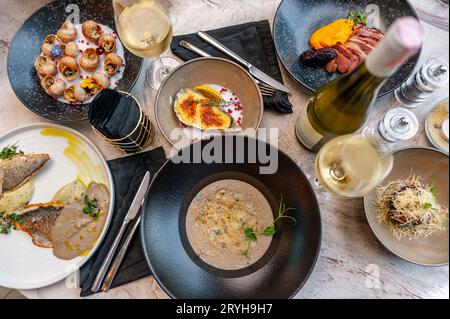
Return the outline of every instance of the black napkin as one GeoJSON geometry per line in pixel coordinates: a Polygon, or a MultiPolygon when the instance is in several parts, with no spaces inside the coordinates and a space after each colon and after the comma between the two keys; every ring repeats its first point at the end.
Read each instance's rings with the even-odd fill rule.
{"type": "MultiPolygon", "coordinates": [[[[116,91],[110,89],[106,89],[101,91],[93,101],[89,109],[89,122],[100,132],[109,139],[119,139],[128,136],[138,124],[141,113],[133,97],[129,96],[125,96],[116,91]]],[[[135,140],[138,138],[134,136],[135,140]]]]}
{"type": "MultiPolygon", "coordinates": [[[[281,72],[278,63],[276,51],[271,32],[269,21],[263,19],[263,21],[247,23],[209,31],[207,33],[237,54],[279,82],[283,83],[281,72]]],[[[178,45],[182,39],[189,42],[215,57],[225,58],[232,61],[232,59],[202,40],[195,34],[175,36],[172,42],[171,47],[173,53],[184,60],[191,60],[199,57],[198,55],[178,45]]],[[[271,97],[264,97],[264,105],[276,111],[282,113],[292,113],[293,106],[289,101],[287,93],[278,91],[271,97]]]]}
{"type": "MultiPolygon", "coordinates": [[[[166,160],[163,149],[160,148],[155,150],[109,161],[108,163],[113,176],[115,189],[115,204],[114,214],[108,232],[101,245],[92,257],[80,270],[80,285],[82,289],[80,296],[85,297],[93,294],[90,289],[95,278],[119,230],[144,176],[146,171],[150,171],[153,177],[166,160]]],[[[144,256],[141,243],[139,231],[137,231],[120,268],[112,284],[112,288],[120,286],[137,280],[150,275],[150,270],[144,256]]],[[[129,225],[127,232],[124,236],[124,240],[131,229],[133,225],[129,225]]]]}

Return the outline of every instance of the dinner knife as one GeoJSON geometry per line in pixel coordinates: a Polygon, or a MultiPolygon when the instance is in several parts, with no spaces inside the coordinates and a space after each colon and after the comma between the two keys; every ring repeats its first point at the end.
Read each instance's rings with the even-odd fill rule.
{"type": "Polygon", "coordinates": [[[91,292],[97,293],[100,289],[102,283],[108,270],[114,256],[121,240],[126,230],[129,223],[135,219],[141,207],[146,195],[150,182],[150,172],[147,172],[144,177],[131,205],[120,229],[98,273],[91,287],[91,292]]]}
{"type": "Polygon", "coordinates": [[[102,292],[108,292],[116,275],[128,250],[128,248],[132,241],[136,232],[139,227],[141,220],[141,216],[139,216],[133,226],[125,241],[122,246],[114,260],[108,272],[101,288],[102,292]]]}
{"type": "Polygon", "coordinates": [[[207,34],[200,30],[197,34],[200,38],[208,43],[217,49],[229,56],[241,64],[248,68],[249,72],[255,77],[276,89],[283,92],[290,93],[288,89],[282,84],[266,74],[238,55],[207,34]]]}
{"type": "MultiPolygon", "coordinates": [[[[211,55],[199,48],[187,41],[183,40],[181,40],[179,44],[182,47],[189,50],[194,53],[202,57],[212,57],[211,55]]],[[[253,76],[252,77],[261,89],[263,95],[270,96],[272,96],[275,90],[275,89],[270,86],[267,84],[262,82],[253,76]]]]}

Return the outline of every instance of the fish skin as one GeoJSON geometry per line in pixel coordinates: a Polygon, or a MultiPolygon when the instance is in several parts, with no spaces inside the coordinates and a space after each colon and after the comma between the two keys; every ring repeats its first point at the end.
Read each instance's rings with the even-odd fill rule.
{"type": "Polygon", "coordinates": [[[9,159],[0,161],[0,170],[3,171],[3,179],[0,172],[0,180],[1,184],[0,191],[0,197],[3,193],[13,191],[21,186],[38,173],[48,162],[51,157],[47,154],[26,154],[24,155],[16,155],[9,159]]]}
{"type": "Polygon", "coordinates": [[[64,205],[54,202],[43,204],[34,204],[25,206],[20,215],[24,223],[15,222],[15,228],[29,234],[32,237],[34,245],[45,248],[53,248],[52,235],[52,231],[57,219],[60,215],[64,205]]]}

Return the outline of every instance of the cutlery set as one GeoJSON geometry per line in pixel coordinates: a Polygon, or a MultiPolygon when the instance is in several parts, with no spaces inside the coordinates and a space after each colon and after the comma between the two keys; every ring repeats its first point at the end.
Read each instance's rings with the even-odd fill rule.
{"type": "MultiPolygon", "coordinates": [[[[197,34],[200,38],[212,46],[230,57],[240,64],[247,68],[249,72],[253,77],[258,85],[261,92],[263,96],[273,96],[276,91],[281,91],[289,94],[290,92],[284,85],[272,78],[232,51],[209,35],[203,31],[199,31],[197,34]]],[[[202,57],[210,57],[212,56],[201,49],[186,41],[182,40],[180,43],[181,46],[193,52],[202,57]]]]}
{"type": "Polygon", "coordinates": [[[150,172],[147,172],[144,177],[120,229],[118,234],[103,263],[91,288],[91,291],[95,293],[100,291],[107,292],[110,288],[130,244],[140,224],[141,216],[138,216],[146,196],[150,183],[150,172]],[[118,254],[115,256],[116,252],[129,224],[135,220],[135,222],[132,228],[124,242],[118,254]]]}
{"type": "MultiPolygon", "coordinates": [[[[150,174],[148,171],[143,179],[125,219],[114,242],[109,251],[91,287],[91,291],[95,293],[100,291],[107,292],[110,288],[115,277],[118,271],[130,244],[140,224],[141,216],[138,216],[150,184],[150,174]],[[117,254],[116,253],[129,224],[135,221],[130,231],[117,254]]],[[[248,69],[249,73],[253,76],[263,96],[270,96],[274,95],[276,91],[281,91],[286,93],[290,93],[288,89],[282,84],[269,76],[245,60],[204,32],[200,31],[197,35],[203,40],[230,57],[248,69]]],[[[197,54],[202,57],[212,57],[208,53],[188,42],[184,40],[180,42],[181,46],[197,54]]]]}

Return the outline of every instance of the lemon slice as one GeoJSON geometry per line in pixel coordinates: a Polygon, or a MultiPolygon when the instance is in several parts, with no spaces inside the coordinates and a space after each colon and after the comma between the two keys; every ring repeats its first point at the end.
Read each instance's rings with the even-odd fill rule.
{"type": "Polygon", "coordinates": [[[205,86],[196,86],[198,87],[194,87],[194,90],[199,92],[200,93],[206,98],[215,102],[220,103],[222,100],[222,96],[219,92],[212,88],[205,86]]]}

